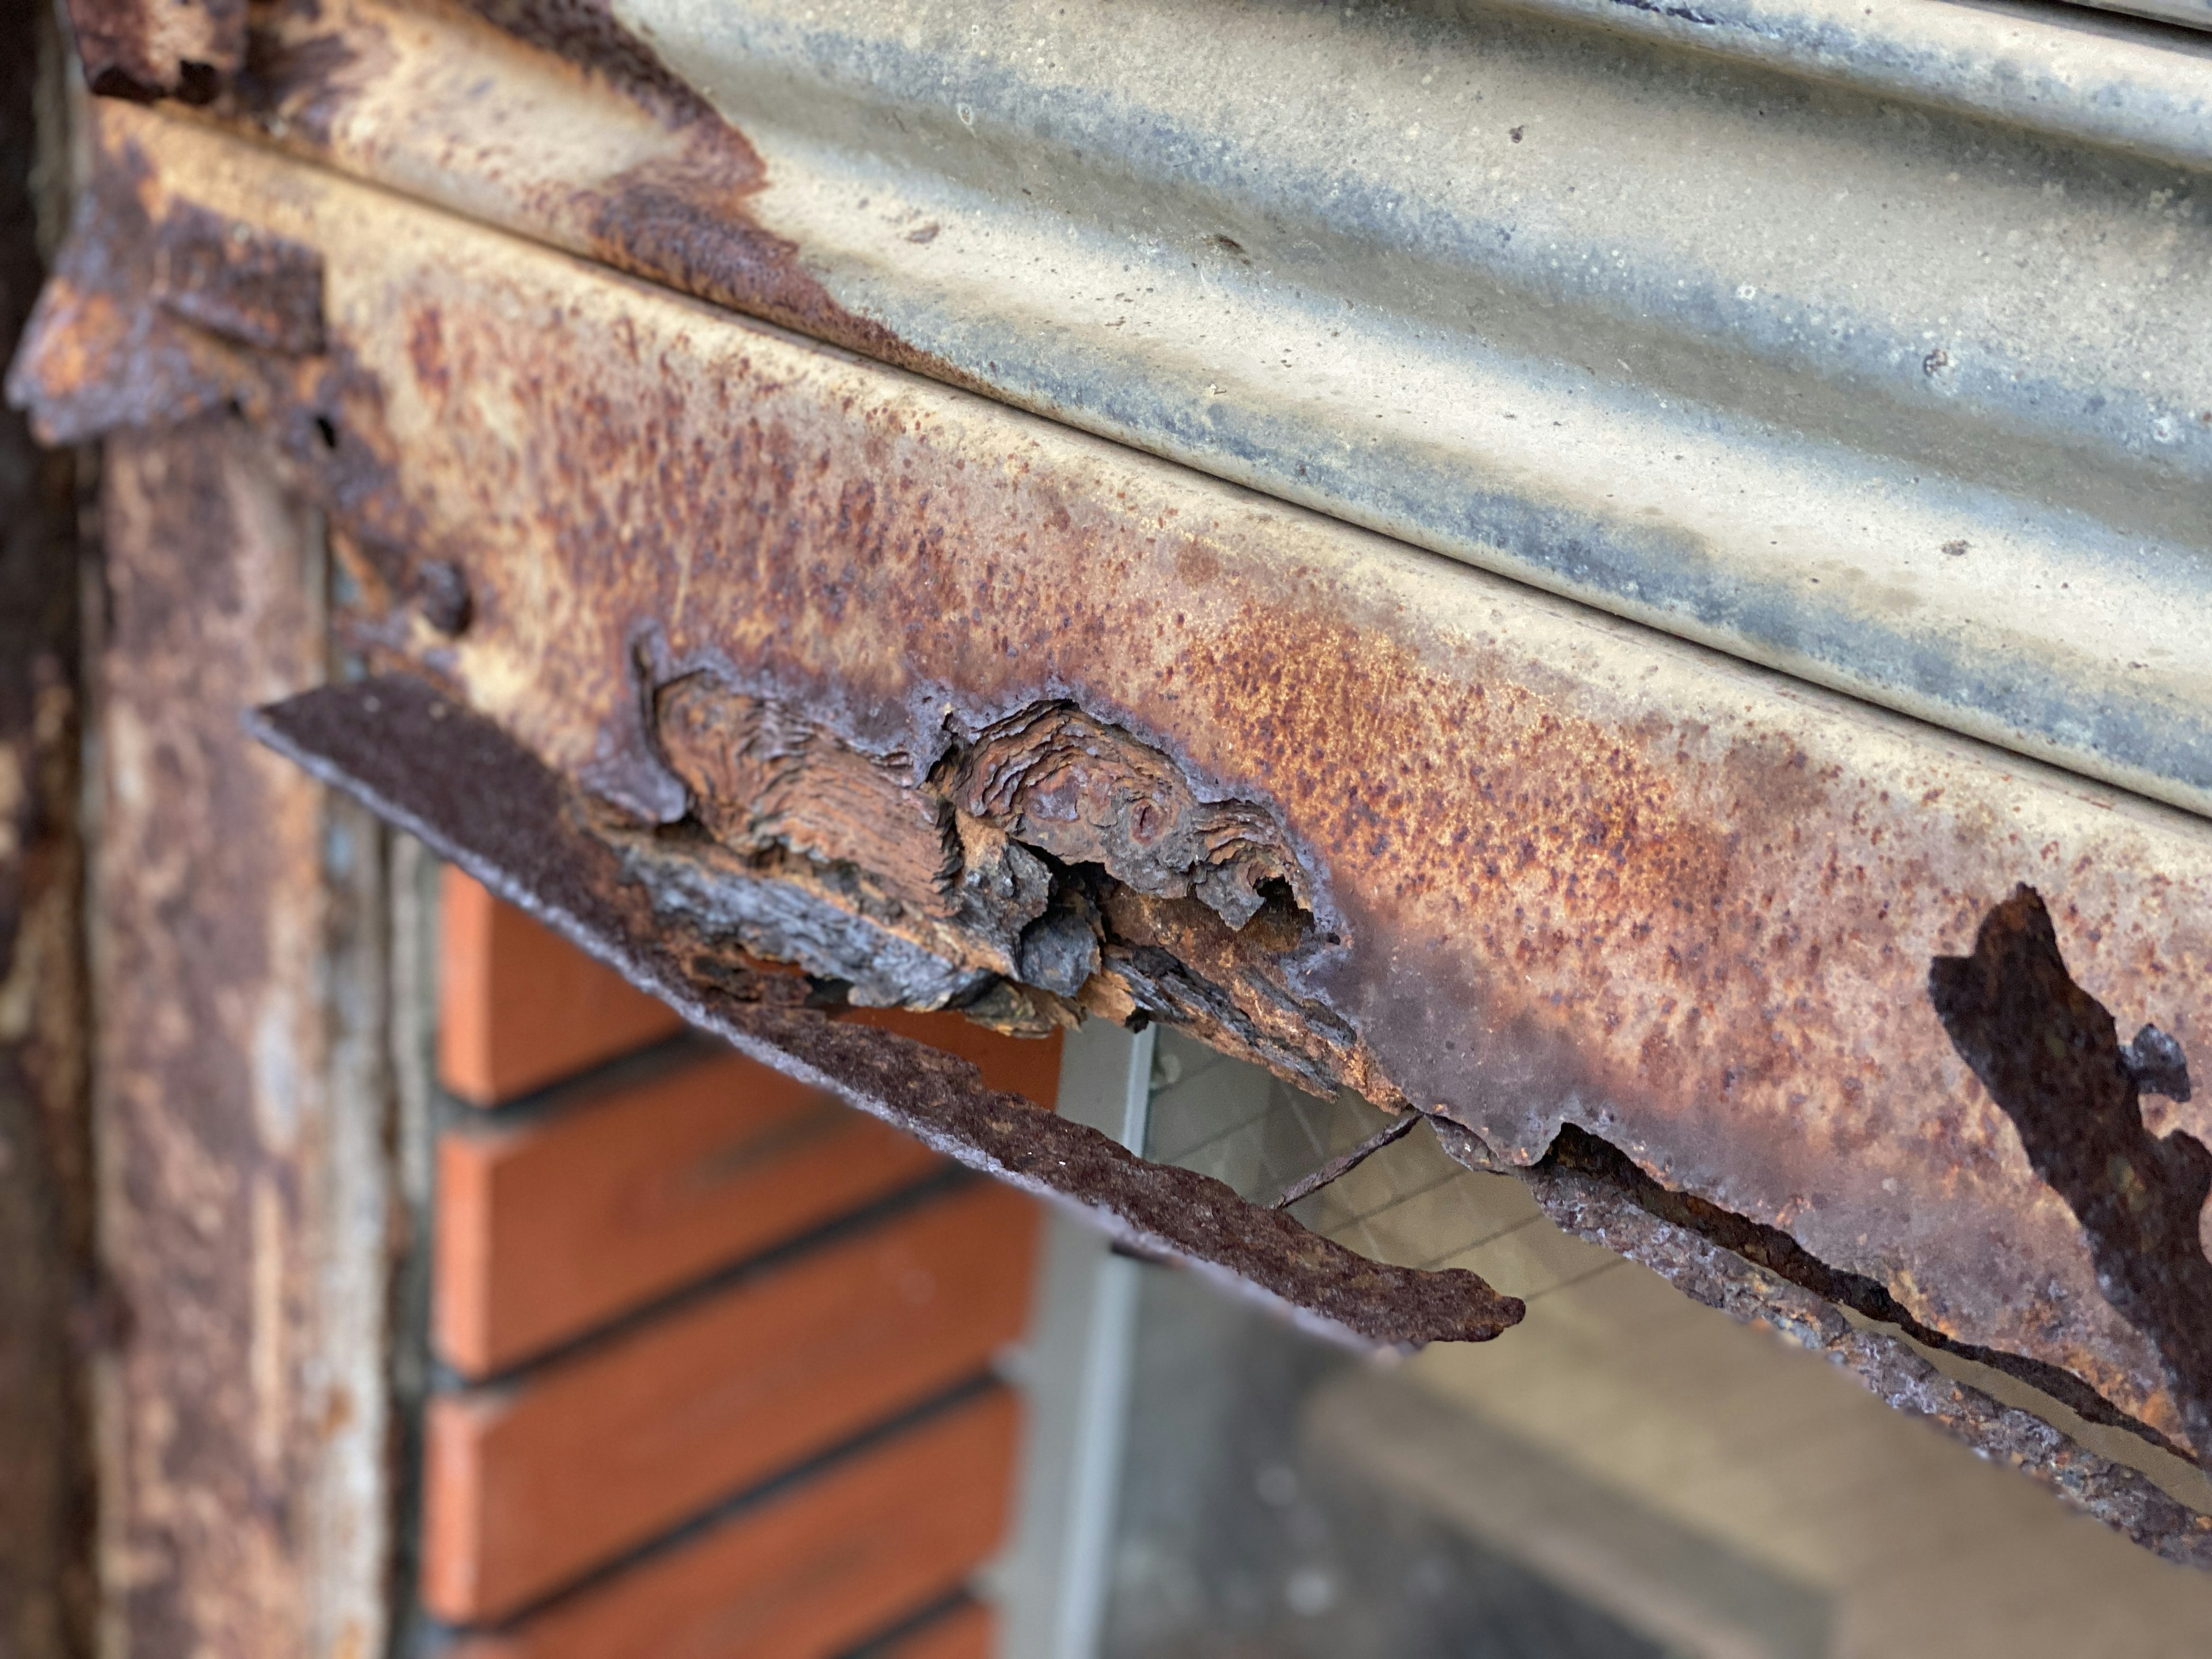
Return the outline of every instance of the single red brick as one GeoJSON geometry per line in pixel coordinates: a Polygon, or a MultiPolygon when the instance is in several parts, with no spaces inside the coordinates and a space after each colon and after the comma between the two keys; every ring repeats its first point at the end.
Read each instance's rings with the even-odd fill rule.
{"type": "Polygon", "coordinates": [[[676,1014],[453,866],[446,867],[441,887],[438,1071],[442,1085],[459,1098],[483,1106],[508,1100],[674,1033],[683,1024],[676,1014]]]}

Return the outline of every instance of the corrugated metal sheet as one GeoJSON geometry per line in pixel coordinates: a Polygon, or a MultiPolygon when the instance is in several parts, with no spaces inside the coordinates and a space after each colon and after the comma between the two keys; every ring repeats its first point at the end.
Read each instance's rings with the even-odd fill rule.
{"type": "Polygon", "coordinates": [[[589,32],[515,0],[484,10],[598,70],[588,85],[486,28],[352,0],[288,21],[244,99],[274,132],[369,176],[1304,504],[1981,738],[2201,811],[2212,799],[2204,605],[2212,441],[2212,252],[2198,181],[2212,128],[2212,43],[2046,14],[1917,5],[1455,8],[714,5],[625,0],[589,32]]]}

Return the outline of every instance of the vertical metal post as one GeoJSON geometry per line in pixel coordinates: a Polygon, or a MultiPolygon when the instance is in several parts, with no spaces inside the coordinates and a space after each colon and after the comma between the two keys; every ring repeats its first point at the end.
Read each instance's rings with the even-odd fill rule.
{"type": "MultiPolygon", "coordinates": [[[[1018,1368],[1029,1411],[1019,1531],[995,1578],[1001,1612],[1001,1652],[1012,1659],[1093,1659],[1098,1646],[1108,1597],[1140,1272],[1139,1264],[1111,1253],[1099,1234],[1056,1214],[1050,1219],[1032,1335],[1018,1368]]],[[[1109,1133],[1141,1155],[1146,1139],[1155,1033],[1134,1034],[1095,1020],[1071,1036],[1063,1053],[1060,1113],[1109,1133]]]]}

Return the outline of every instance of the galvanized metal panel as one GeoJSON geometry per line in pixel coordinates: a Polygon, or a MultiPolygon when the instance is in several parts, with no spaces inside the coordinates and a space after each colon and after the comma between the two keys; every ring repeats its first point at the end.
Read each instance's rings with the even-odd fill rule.
{"type": "Polygon", "coordinates": [[[588,76],[468,21],[357,0],[281,22],[239,106],[273,134],[399,188],[1698,641],[2198,811],[2212,804],[2212,659],[2194,619],[2212,596],[2212,247],[2202,207],[2212,44],[2109,20],[1920,3],[1631,8],[1575,0],[1526,8],[899,6],[623,0],[608,11],[486,3],[501,23],[593,68],[588,76]]]}
{"type": "MultiPolygon", "coordinates": [[[[1109,836],[1086,1008],[1176,1019],[1292,1073],[1445,1111],[1516,1164],[1537,1159],[1569,1122],[1615,1143],[1657,1182],[1786,1236],[1830,1272],[1872,1280],[1917,1328],[2057,1381],[2069,1373],[2161,1433],[2182,1428],[2158,1355],[2101,1295],[2078,1225],[1948,1042],[1924,989],[1931,958],[1965,949],[1984,908],[2025,879],[2045,894],[2072,971],[2121,1016],[2202,1039],[2212,842],[2200,820],[2114,793],[909,375],[855,362],[163,118],[116,116],[107,264],[50,294],[48,342],[17,373],[52,417],[123,406],[160,334],[83,354],[70,319],[131,315],[158,222],[185,204],[323,256],[329,356],[301,359],[191,332],[218,392],[238,398],[326,491],[365,589],[356,640],[445,684],[569,780],[580,814],[685,929],[758,928],[763,903],[869,929],[1037,1012],[1054,1006],[930,880],[836,862],[818,824],[754,842],[665,721],[702,684],[872,799],[875,832],[954,797],[1012,840],[1072,847],[1037,795],[1018,822],[960,781],[1049,714],[1078,747],[1046,750],[1124,804],[1240,825],[1225,859],[1289,860],[1254,919],[1235,926],[1233,896],[1171,897],[1109,836]]],[[[2207,1134],[2203,1102],[2148,1103],[2153,1127],[2207,1134]]],[[[988,836],[945,848],[954,888],[991,855],[988,836]]]]}

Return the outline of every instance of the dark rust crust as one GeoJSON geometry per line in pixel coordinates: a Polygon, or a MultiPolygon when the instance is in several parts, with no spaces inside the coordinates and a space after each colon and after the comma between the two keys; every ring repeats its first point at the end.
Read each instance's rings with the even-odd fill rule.
{"type": "Polygon", "coordinates": [[[1080,1210],[1133,1250],[1177,1261],[1279,1305],[1308,1328],[1369,1345],[1405,1348],[1437,1340],[1486,1340],[1520,1320],[1523,1306],[1464,1270],[1425,1273],[1370,1262],[1202,1175],[1136,1158],[1100,1133],[982,1085],[971,1065],[889,1032],[835,1022],[809,1005],[804,981],[757,972],[723,939],[669,926],[611,848],[584,826],[580,802],[554,774],[498,728],[411,676],[385,676],[311,692],[258,711],[249,726],[258,737],[426,842],[685,1014],[766,1063],[836,1092],[970,1167],[1080,1210]]]}
{"type": "Polygon", "coordinates": [[[463,0],[467,8],[499,29],[605,79],[613,86],[679,125],[715,118],[711,107],[696,91],[670,71],[648,46],[617,19],[607,0],[463,0]]]}
{"type": "Polygon", "coordinates": [[[315,355],[324,350],[323,270],[320,253],[303,245],[240,224],[189,204],[180,204],[165,216],[154,235],[152,295],[157,303],[222,338],[288,355],[315,355]]]}
{"type": "Polygon", "coordinates": [[[2064,963],[2048,910],[2038,892],[2023,884],[1983,918],[1970,957],[1937,957],[1929,967],[1929,994],[1957,1050],[2017,1129],[2036,1173],[2063,1197],[2084,1231],[2104,1295],[2158,1347],[2193,1445],[2212,1449],[2212,1269],[2200,1233],[2206,1200],[2212,1188],[2212,1150],[2179,1129],[2159,1138],[2146,1130],[2139,1102],[2146,1072],[2185,1097],[2189,1083],[2178,1048],[2150,1027],[2124,1048],[2110,1012],[2074,981],[2064,963]]]}

